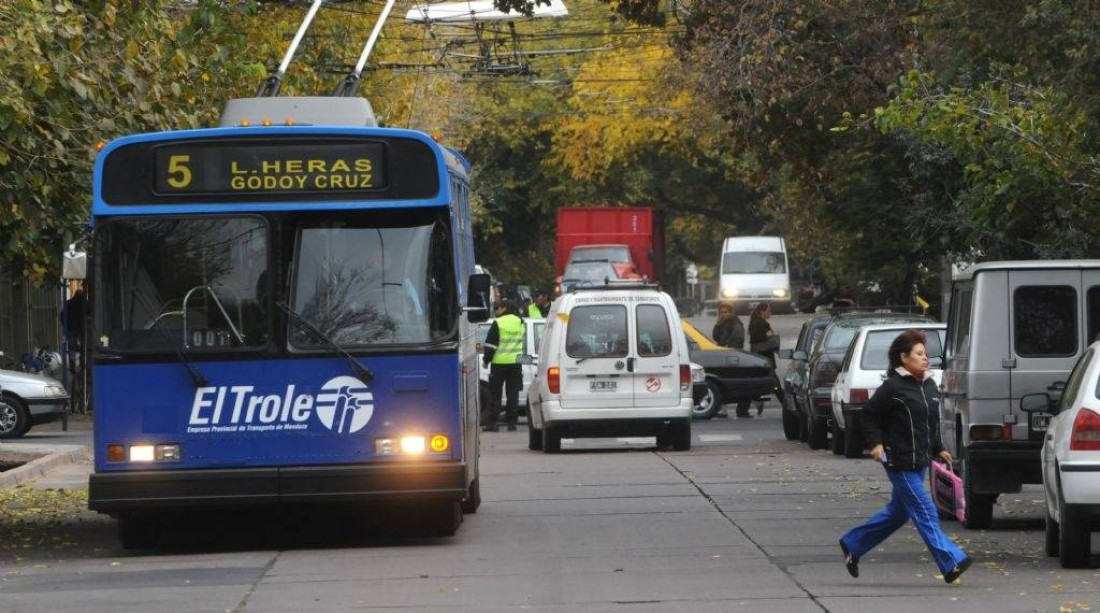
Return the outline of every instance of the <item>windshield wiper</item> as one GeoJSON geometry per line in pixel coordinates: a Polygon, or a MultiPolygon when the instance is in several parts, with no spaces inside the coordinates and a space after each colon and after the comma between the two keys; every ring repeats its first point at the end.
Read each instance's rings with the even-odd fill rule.
{"type": "Polygon", "coordinates": [[[209,382],[195,363],[190,354],[182,343],[178,342],[174,335],[169,332],[168,329],[154,325],[165,337],[173,351],[188,372],[196,388],[205,387],[209,387],[209,382]]]}
{"type": "Polygon", "coordinates": [[[358,379],[365,384],[371,383],[374,377],[373,372],[361,363],[346,350],[292,308],[286,302],[275,302],[277,306],[298,321],[306,330],[317,338],[321,340],[330,348],[344,356],[347,360],[356,374],[358,379]]]}

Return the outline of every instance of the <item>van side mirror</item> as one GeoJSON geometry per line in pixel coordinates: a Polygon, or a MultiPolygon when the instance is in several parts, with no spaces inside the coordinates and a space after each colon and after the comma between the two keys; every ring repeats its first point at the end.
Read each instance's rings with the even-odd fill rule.
{"type": "Polygon", "coordinates": [[[795,360],[806,361],[808,360],[808,355],[805,351],[799,350],[793,352],[791,359],[795,360]]]}
{"type": "Polygon", "coordinates": [[[1040,412],[1046,412],[1050,410],[1051,404],[1051,399],[1049,395],[1045,393],[1039,393],[1024,395],[1020,400],[1020,407],[1022,411],[1027,413],[1040,412]]]}
{"type": "Polygon", "coordinates": [[[939,356],[929,358],[929,367],[936,369],[942,369],[944,364],[943,358],[939,356]]]}
{"type": "Polygon", "coordinates": [[[793,354],[793,350],[789,349],[780,349],[777,353],[778,358],[788,360],[792,359],[793,354]]]}
{"type": "Polygon", "coordinates": [[[480,273],[471,275],[468,280],[467,293],[467,304],[463,311],[467,313],[468,321],[472,323],[481,323],[489,320],[490,310],[491,278],[488,274],[480,273]]]}
{"type": "Polygon", "coordinates": [[[517,357],[517,363],[523,365],[532,365],[535,363],[535,359],[532,355],[523,354],[518,356],[517,357]]]}

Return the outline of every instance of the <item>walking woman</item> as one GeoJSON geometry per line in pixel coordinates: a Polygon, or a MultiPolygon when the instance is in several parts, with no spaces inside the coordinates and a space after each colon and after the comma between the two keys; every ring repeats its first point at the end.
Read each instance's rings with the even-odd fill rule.
{"type": "MultiPolygon", "coordinates": [[[[774,332],[768,321],[771,315],[770,304],[766,301],[762,301],[752,310],[748,327],[750,346],[750,350],[769,359],[771,363],[775,383],[773,389],[775,397],[782,406],[785,402],[783,390],[775,373],[776,363],[776,357],[779,347],[779,337],[774,332]]],[[[758,415],[763,411],[763,401],[759,401],[757,408],[758,415]]],[[[742,415],[739,411],[738,416],[743,417],[748,415],[742,415]]]]}
{"type": "Polygon", "coordinates": [[[913,522],[948,584],[952,583],[971,566],[972,559],[944,534],[939,524],[936,507],[924,485],[924,476],[932,456],[950,464],[953,458],[941,445],[939,433],[938,390],[929,372],[926,351],[926,336],[922,331],[910,330],[899,335],[888,348],[889,368],[886,379],[862,410],[861,423],[864,439],[871,448],[871,458],[883,463],[893,487],[891,498],[887,505],[864,523],[848,531],[840,540],[848,573],[858,578],[858,560],[909,521],[913,522]]]}

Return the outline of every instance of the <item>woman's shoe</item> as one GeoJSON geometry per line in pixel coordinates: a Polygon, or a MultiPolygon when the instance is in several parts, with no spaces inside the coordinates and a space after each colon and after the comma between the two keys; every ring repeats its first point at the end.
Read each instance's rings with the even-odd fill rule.
{"type": "Polygon", "coordinates": [[[859,574],[859,570],[858,566],[859,558],[851,554],[851,553],[841,539],[839,543],[845,558],[845,566],[850,575],[854,578],[858,578],[859,574]]]}
{"type": "Polygon", "coordinates": [[[972,564],[972,559],[968,556],[953,569],[949,572],[944,574],[944,579],[947,584],[953,584],[972,564]]]}

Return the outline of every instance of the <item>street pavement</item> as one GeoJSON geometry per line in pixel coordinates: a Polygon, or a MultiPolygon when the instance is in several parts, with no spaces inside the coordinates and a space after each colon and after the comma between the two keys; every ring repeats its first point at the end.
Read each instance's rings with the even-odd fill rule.
{"type": "MultiPolygon", "coordinates": [[[[1036,486],[999,501],[992,530],[968,531],[952,521],[944,527],[977,561],[958,585],[945,585],[914,530],[907,526],[862,560],[859,580],[847,575],[837,543],[840,534],[884,504],[890,488],[881,468],[870,460],[850,460],[782,439],[778,405],[770,400],[760,418],[696,422],[691,452],[657,452],[651,438],[566,440],[560,456],[527,451],[525,430],[484,434],[481,458],[483,505],[451,539],[426,539],[352,526],[354,519],[327,511],[277,518],[262,514],[239,515],[223,523],[204,516],[173,528],[166,547],[152,552],[126,553],[115,542],[114,521],[82,510],[69,499],[57,500],[69,512],[51,516],[43,508],[60,492],[38,489],[28,503],[0,495],[0,527],[11,531],[0,546],[0,611],[347,611],[351,610],[456,611],[699,611],[1094,611],[1100,609],[1100,569],[1065,571],[1042,553],[1042,494],[1036,486]]],[[[772,324],[789,347],[803,318],[775,317],[772,324]]],[[[36,485],[72,488],[75,481],[71,474],[36,485]]]]}

